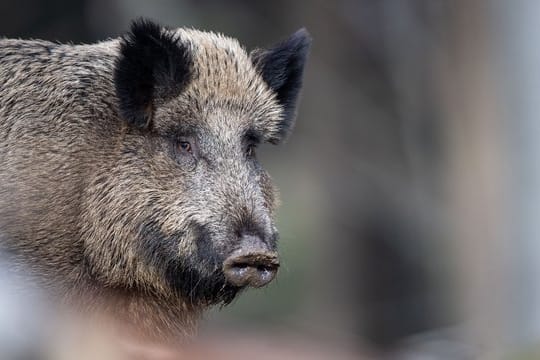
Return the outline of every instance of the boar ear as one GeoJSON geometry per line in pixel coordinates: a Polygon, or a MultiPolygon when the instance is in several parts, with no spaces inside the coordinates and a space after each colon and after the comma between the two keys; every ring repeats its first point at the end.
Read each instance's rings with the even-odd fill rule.
{"type": "Polygon", "coordinates": [[[114,78],[116,94],[118,98],[121,116],[132,125],[143,129],[148,128],[151,124],[155,108],[157,102],[169,99],[179,94],[182,89],[188,84],[191,76],[192,60],[188,48],[177,39],[172,32],[148,20],[139,19],[132,22],[130,32],[122,37],[120,47],[120,53],[115,65],[114,78]]]}
{"type": "Polygon", "coordinates": [[[285,136],[293,126],[295,117],[297,99],[302,85],[303,71],[311,43],[311,38],[306,29],[302,28],[289,37],[288,39],[268,49],[256,49],[250,54],[252,61],[269,87],[276,92],[277,98],[284,110],[284,116],[279,131],[281,137],[285,136]]]}

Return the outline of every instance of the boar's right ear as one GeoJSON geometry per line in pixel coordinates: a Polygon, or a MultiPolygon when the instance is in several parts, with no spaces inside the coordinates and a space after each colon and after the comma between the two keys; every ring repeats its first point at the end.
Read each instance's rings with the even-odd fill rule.
{"type": "Polygon", "coordinates": [[[139,19],[132,22],[130,32],[121,38],[120,53],[115,65],[114,76],[115,88],[119,103],[120,114],[128,123],[141,129],[145,129],[151,126],[157,100],[166,100],[178,95],[189,82],[191,77],[192,61],[189,49],[176,38],[173,33],[150,21],[139,19]]]}

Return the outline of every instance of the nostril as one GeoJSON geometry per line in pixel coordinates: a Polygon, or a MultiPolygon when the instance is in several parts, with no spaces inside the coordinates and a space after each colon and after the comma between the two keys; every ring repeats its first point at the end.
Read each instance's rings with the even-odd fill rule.
{"type": "Polygon", "coordinates": [[[259,271],[268,271],[270,270],[267,266],[259,265],[257,267],[258,272],[259,271]]]}
{"type": "Polygon", "coordinates": [[[240,269],[244,269],[248,267],[249,265],[246,263],[236,263],[231,265],[233,266],[231,267],[235,267],[240,269]]]}
{"type": "Polygon", "coordinates": [[[255,253],[236,255],[231,256],[225,260],[223,267],[223,271],[226,278],[233,285],[241,287],[247,286],[260,287],[265,285],[272,281],[279,267],[278,255],[269,251],[264,253],[255,253]]]}

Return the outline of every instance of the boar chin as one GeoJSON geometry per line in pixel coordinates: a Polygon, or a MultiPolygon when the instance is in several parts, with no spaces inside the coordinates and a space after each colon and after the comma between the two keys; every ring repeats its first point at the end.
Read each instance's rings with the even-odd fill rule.
{"type": "Polygon", "coordinates": [[[234,299],[241,289],[226,282],[222,273],[214,272],[211,274],[203,274],[199,271],[197,271],[173,264],[171,264],[166,272],[166,276],[167,282],[171,287],[175,291],[183,298],[190,303],[203,305],[228,304],[234,299]]]}

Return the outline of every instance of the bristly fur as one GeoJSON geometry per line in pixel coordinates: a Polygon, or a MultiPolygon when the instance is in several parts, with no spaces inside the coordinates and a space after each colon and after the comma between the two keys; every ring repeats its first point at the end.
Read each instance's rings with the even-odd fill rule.
{"type": "Polygon", "coordinates": [[[254,63],[260,70],[262,78],[268,83],[269,87],[277,93],[277,99],[284,109],[284,114],[280,129],[281,138],[286,137],[291,130],[294,124],[297,99],[302,85],[303,73],[304,67],[312,40],[306,29],[302,28],[296,32],[286,40],[279,44],[267,50],[254,50],[251,55],[254,63]]]}
{"type": "Polygon", "coordinates": [[[155,98],[168,99],[177,96],[190,80],[192,71],[192,60],[187,47],[178,40],[174,33],[166,31],[160,26],[148,20],[138,19],[132,23],[130,32],[123,37],[121,43],[120,54],[115,67],[115,77],[116,93],[119,100],[121,114],[128,122],[137,127],[142,128],[148,127],[151,123],[156,104],[155,98]]]}
{"type": "Polygon", "coordinates": [[[168,29],[146,20],[136,20],[126,36],[95,44],[69,45],[40,41],[0,39],[0,247],[35,276],[49,290],[63,300],[82,300],[100,308],[97,299],[112,299],[113,314],[119,308],[127,320],[160,338],[193,332],[198,315],[210,306],[229,303],[242,289],[228,282],[223,271],[223,262],[241,247],[242,233],[258,237],[272,252],[277,250],[277,231],[274,220],[278,197],[269,177],[249,147],[264,142],[278,143],[291,128],[309,42],[308,33],[302,30],[281,44],[250,56],[237,41],[219,34],[188,29],[168,29]],[[192,151],[183,151],[179,144],[188,141],[192,151]]]}
{"type": "Polygon", "coordinates": [[[221,269],[221,265],[225,259],[216,251],[210,235],[203,225],[194,223],[189,225],[194,234],[197,250],[189,257],[181,259],[176,256],[176,247],[186,235],[182,233],[164,235],[157,221],[150,221],[141,227],[140,238],[140,249],[142,256],[141,261],[158,270],[167,282],[169,286],[189,303],[202,303],[215,304],[216,300],[227,305],[241,289],[227,284],[221,269]],[[209,267],[209,271],[199,268],[203,265],[209,267]]]}

